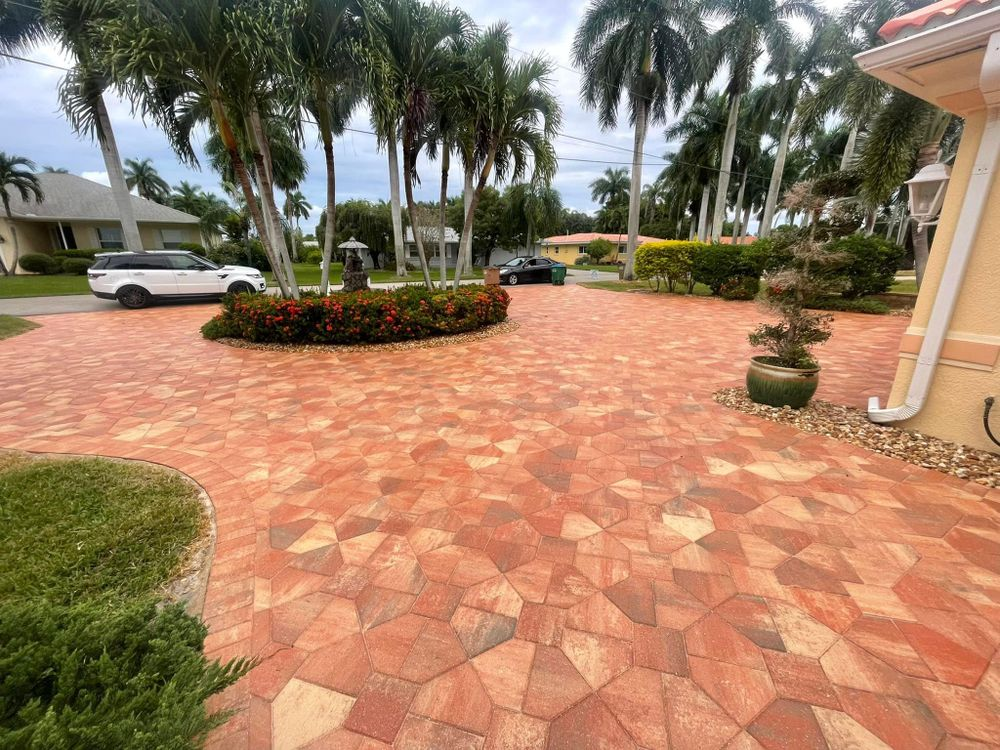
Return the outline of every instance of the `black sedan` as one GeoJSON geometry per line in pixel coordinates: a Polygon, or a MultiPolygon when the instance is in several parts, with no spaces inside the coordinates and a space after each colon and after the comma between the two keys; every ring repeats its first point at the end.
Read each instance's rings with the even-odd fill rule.
{"type": "Polygon", "coordinates": [[[521,257],[515,258],[500,266],[500,283],[513,286],[521,283],[540,282],[549,283],[552,279],[553,268],[560,267],[564,268],[565,264],[543,257],[528,258],[521,257]]]}

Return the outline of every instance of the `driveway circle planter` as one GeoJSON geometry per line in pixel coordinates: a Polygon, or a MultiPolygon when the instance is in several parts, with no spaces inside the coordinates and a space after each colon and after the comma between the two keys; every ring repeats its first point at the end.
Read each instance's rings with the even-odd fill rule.
{"type": "Polygon", "coordinates": [[[806,405],[814,394],[818,385],[820,368],[804,369],[782,367],[767,361],[774,358],[763,356],[752,357],[746,379],[746,384],[749,396],[754,402],[777,407],[789,406],[797,409],[806,405]]]}

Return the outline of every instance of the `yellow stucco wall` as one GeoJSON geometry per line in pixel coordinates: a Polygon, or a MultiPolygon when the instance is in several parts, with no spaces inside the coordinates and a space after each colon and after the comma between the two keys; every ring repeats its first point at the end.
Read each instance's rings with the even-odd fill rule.
{"type": "MultiPolygon", "coordinates": [[[[898,425],[974,447],[1000,452],[999,448],[988,440],[982,425],[983,401],[988,394],[1000,398],[1000,370],[996,364],[944,359],[937,367],[926,404],[917,416],[898,425]]],[[[965,279],[949,329],[947,346],[955,351],[964,341],[1000,347],[1000,182],[994,177],[986,210],[974,243],[965,279]]],[[[986,120],[985,111],[967,115],[964,133],[952,174],[925,275],[908,332],[917,336],[924,334],[946,261],[986,120]]],[[[914,354],[901,355],[888,406],[897,406],[904,401],[915,365],[914,354]]],[[[996,409],[994,432],[1000,432],[1000,409],[996,409]]]]}
{"type": "MultiPolygon", "coordinates": [[[[58,225],[51,223],[18,221],[16,224],[21,254],[50,252],[60,246],[55,241],[50,230],[58,225]]],[[[180,230],[183,234],[182,242],[202,243],[199,227],[192,225],[150,224],[144,223],[140,225],[140,236],[145,249],[163,249],[163,230],[180,230]]],[[[100,243],[98,227],[114,227],[118,225],[107,223],[78,222],[65,222],[63,226],[71,229],[78,248],[87,249],[100,248],[100,243]]],[[[10,264],[14,254],[9,222],[0,216],[0,236],[6,240],[0,247],[5,263],[10,264]]]]}
{"type": "MultiPolygon", "coordinates": [[[[572,266],[577,257],[586,253],[586,245],[581,246],[577,245],[543,245],[541,249],[541,255],[566,264],[568,266],[572,266]]],[[[618,258],[618,253],[616,252],[601,260],[601,264],[608,264],[615,263],[618,258]]]]}

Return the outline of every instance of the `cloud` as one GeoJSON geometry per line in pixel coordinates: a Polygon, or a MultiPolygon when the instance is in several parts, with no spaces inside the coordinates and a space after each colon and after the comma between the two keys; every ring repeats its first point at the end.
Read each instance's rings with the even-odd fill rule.
{"type": "Polygon", "coordinates": [[[109,176],[107,171],[84,171],[79,175],[85,179],[87,179],[108,186],[110,186],[109,176]]]}

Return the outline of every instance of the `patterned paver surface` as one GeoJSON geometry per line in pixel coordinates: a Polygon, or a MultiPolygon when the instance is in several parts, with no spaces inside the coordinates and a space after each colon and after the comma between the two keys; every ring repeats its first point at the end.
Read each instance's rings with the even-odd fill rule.
{"type": "MultiPolygon", "coordinates": [[[[219,539],[206,602],[210,656],[255,655],[261,665],[225,698],[239,712],[212,740],[215,747],[408,748],[939,748],[971,750],[1000,742],[1000,505],[997,493],[845,445],[727,410],[710,400],[713,390],[740,382],[748,353],[744,335],[759,315],[753,305],[696,299],[639,297],[577,288],[514,289],[511,312],[521,329],[488,341],[409,352],[310,354],[237,350],[201,340],[196,329],[213,311],[203,307],[47,317],[40,329],[0,344],[0,446],[133,457],[173,465],[206,486],[217,508],[219,539]]],[[[888,391],[904,319],[840,315],[834,338],[824,350],[821,397],[857,405],[888,391]]]]}

